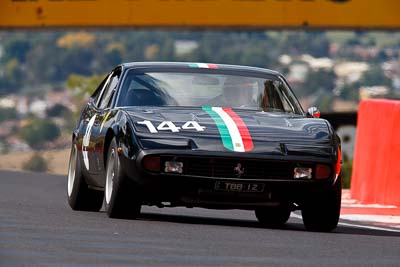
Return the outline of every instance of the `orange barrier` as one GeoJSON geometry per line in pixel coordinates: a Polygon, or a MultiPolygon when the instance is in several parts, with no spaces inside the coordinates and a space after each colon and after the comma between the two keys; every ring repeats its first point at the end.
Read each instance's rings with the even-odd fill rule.
{"type": "Polygon", "coordinates": [[[358,111],[358,121],[351,185],[351,197],[364,203],[376,203],[386,205],[393,205],[400,206],[400,101],[386,100],[367,100],[361,102],[358,111]]]}

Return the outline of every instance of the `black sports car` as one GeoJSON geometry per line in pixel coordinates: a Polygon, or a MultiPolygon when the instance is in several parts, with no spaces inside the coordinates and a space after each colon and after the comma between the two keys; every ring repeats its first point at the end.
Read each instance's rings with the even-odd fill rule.
{"type": "Polygon", "coordinates": [[[104,201],[107,215],[114,218],[137,218],[143,205],[154,205],[160,207],[200,207],[218,209],[253,209],[259,221],[267,226],[279,226],[287,221],[292,210],[301,210],[305,227],[310,230],[329,231],[337,226],[341,207],[340,141],[328,121],[319,118],[319,111],[312,107],[305,113],[282,75],[274,71],[252,67],[198,63],[165,63],[150,62],[122,64],[109,73],[97,88],[84,108],[72,137],[72,145],[68,178],[68,198],[70,206],[75,210],[99,211],[104,201]]]}

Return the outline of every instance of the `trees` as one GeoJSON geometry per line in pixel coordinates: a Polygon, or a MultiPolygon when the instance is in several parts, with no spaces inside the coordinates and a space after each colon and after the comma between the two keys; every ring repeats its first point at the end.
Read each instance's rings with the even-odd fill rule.
{"type": "Polygon", "coordinates": [[[0,122],[2,122],[8,120],[16,119],[17,117],[17,112],[15,108],[0,108],[0,122]]]}
{"type": "Polygon", "coordinates": [[[49,141],[53,141],[58,138],[61,134],[59,127],[53,122],[49,120],[43,119],[34,119],[27,125],[21,128],[19,132],[20,137],[28,143],[32,148],[37,149],[42,148],[45,143],[49,141]]]}
{"type": "Polygon", "coordinates": [[[28,40],[26,39],[18,38],[8,42],[5,46],[4,50],[7,52],[5,56],[5,60],[15,59],[23,63],[26,61],[26,56],[27,54],[30,50],[33,44],[28,40]]]}
{"type": "Polygon", "coordinates": [[[23,73],[20,62],[17,59],[13,58],[6,62],[2,73],[0,73],[0,95],[9,93],[16,90],[19,90],[24,80],[23,73]]]}
{"type": "Polygon", "coordinates": [[[47,110],[47,112],[46,112],[48,117],[69,117],[71,112],[67,107],[61,104],[55,104],[54,106],[47,110]]]}
{"type": "Polygon", "coordinates": [[[319,70],[315,71],[311,71],[309,72],[305,81],[300,87],[299,85],[299,91],[301,91],[301,94],[305,95],[309,95],[319,91],[332,92],[332,91],[335,87],[336,76],[334,72],[331,70],[319,70]]]}
{"type": "Polygon", "coordinates": [[[381,67],[379,66],[372,66],[369,70],[364,73],[359,82],[362,86],[374,86],[378,85],[389,86],[389,88],[392,84],[391,80],[387,77],[385,76],[383,71],[381,67]]]}
{"type": "Polygon", "coordinates": [[[48,164],[45,158],[38,153],[35,153],[26,163],[25,161],[22,167],[24,170],[36,172],[44,172],[48,170],[48,164]]]}
{"type": "Polygon", "coordinates": [[[71,74],[68,78],[67,83],[66,81],[68,89],[72,91],[74,96],[75,100],[76,103],[81,104],[85,103],[90,95],[94,92],[97,87],[101,82],[104,79],[105,75],[97,75],[95,74],[90,76],[86,76],[74,74],[71,74]]]}
{"type": "MultiPolygon", "coordinates": [[[[239,64],[277,69],[283,68],[278,62],[279,55],[287,54],[294,58],[298,58],[303,54],[309,54],[315,57],[323,57],[330,56],[336,62],[351,59],[363,60],[378,66],[385,61],[400,58],[397,53],[400,35],[396,33],[337,33],[318,31],[252,31],[171,31],[129,30],[97,31],[91,31],[9,32],[0,32],[0,94],[19,91],[30,87],[37,88],[45,84],[62,84],[73,74],[90,77],[94,75],[108,71],[114,66],[122,62],[137,61],[171,61],[210,62],[234,64],[239,64]],[[178,41],[188,41],[195,42],[198,46],[188,53],[180,54],[175,51],[178,41]],[[336,45],[339,49],[335,53],[332,45],[336,45]],[[359,54],[369,54],[364,58],[359,54]],[[375,54],[376,49],[380,50],[375,54]]],[[[331,89],[332,73],[319,71],[310,75],[311,84],[303,85],[304,95],[312,93],[323,85],[324,88],[331,89]]],[[[390,80],[381,73],[378,68],[365,74],[365,85],[369,85],[381,79],[380,85],[389,85],[390,80]]],[[[349,89],[345,97],[354,98],[349,89]]]]}

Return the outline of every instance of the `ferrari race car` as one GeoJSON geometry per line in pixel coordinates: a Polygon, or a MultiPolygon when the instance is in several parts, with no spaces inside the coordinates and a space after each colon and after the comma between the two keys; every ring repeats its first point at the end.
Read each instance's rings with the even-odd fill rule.
{"type": "Polygon", "coordinates": [[[153,205],[159,207],[200,207],[214,209],[241,209],[254,210],[258,221],[267,226],[275,227],[286,223],[292,211],[301,210],[303,221],[306,229],[314,231],[331,231],[337,226],[340,213],[341,199],[341,186],[340,163],[341,159],[340,140],[329,122],[320,118],[318,109],[312,107],[305,113],[284,77],[279,72],[253,67],[196,63],[170,63],[148,62],[144,63],[127,63],[118,66],[108,74],[95,91],[82,111],[73,135],[68,177],[68,201],[73,210],[99,211],[104,203],[107,215],[112,218],[138,218],[142,205],[153,205]]]}

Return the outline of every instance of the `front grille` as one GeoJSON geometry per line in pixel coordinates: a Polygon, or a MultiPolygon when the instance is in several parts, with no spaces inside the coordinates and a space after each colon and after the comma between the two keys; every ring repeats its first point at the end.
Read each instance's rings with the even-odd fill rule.
{"type": "Polygon", "coordinates": [[[176,161],[183,162],[184,165],[182,174],[187,175],[223,178],[257,179],[292,179],[295,163],[291,162],[262,160],[240,159],[209,157],[167,156],[161,156],[161,166],[164,166],[165,161],[176,161]],[[238,165],[239,163],[241,166],[240,171],[244,171],[239,176],[238,165]]]}

